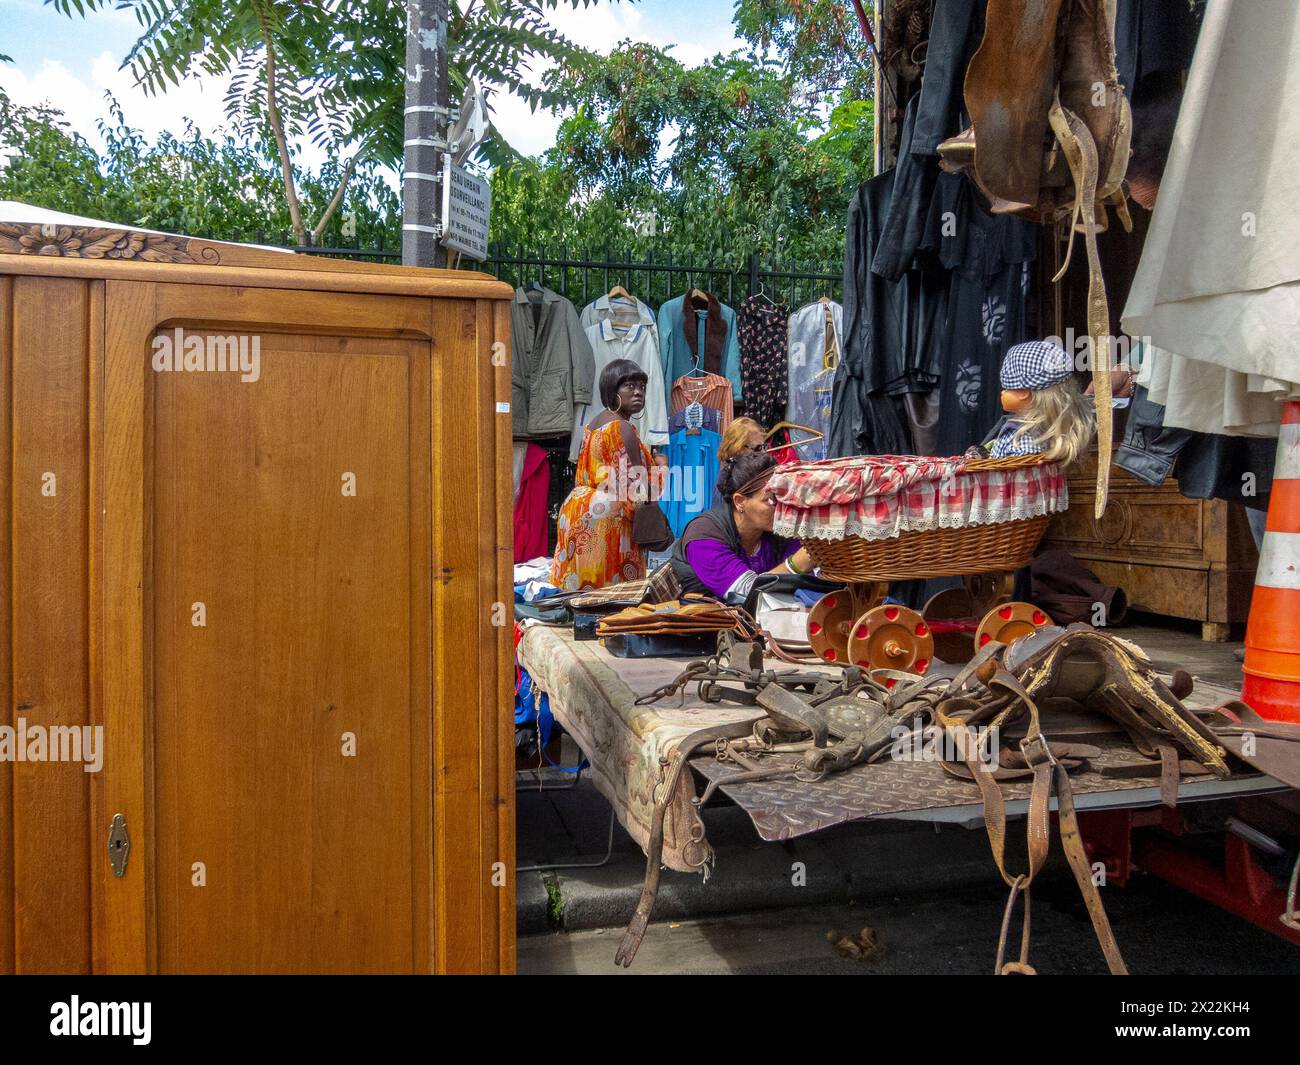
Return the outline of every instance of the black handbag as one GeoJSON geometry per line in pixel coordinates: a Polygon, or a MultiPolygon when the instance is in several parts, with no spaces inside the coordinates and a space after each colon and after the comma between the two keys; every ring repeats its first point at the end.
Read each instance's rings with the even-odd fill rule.
{"type": "Polygon", "coordinates": [[[633,518],[632,533],[633,542],[640,548],[646,551],[656,552],[665,550],[674,542],[675,538],[664,512],[656,502],[643,502],[636,507],[633,518]]]}

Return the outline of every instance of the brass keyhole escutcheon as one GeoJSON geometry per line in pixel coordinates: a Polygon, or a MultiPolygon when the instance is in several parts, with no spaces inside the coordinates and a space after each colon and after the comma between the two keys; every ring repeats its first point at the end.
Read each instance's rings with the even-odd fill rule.
{"type": "Polygon", "coordinates": [[[108,845],[109,855],[114,874],[118,878],[124,877],[131,845],[123,814],[114,814],[110,830],[108,845]]]}

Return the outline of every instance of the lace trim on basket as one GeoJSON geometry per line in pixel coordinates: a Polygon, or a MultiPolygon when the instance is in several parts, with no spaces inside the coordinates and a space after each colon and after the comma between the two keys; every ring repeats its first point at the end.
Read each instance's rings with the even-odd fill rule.
{"type": "Polygon", "coordinates": [[[925,516],[910,516],[900,510],[889,523],[866,522],[858,515],[845,515],[843,520],[820,518],[807,511],[797,512],[793,519],[782,517],[774,520],[773,532],[787,538],[835,540],[856,537],[871,542],[896,538],[904,533],[931,531],[941,528],[954,529],[1032,519],[1046,514],[1063,512],[1068,509],[1068,493],[1063,486],[1059,495],[1029,503],[1016,504],[973,519],[963,512],[925,516]]]}

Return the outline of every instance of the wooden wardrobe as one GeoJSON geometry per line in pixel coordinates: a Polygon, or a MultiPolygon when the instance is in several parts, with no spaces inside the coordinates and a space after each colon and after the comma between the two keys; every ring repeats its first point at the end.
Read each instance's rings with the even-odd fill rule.
{"type": "Polygon", "coordinates": [[[6,511],[0,527],[0,726],[102,726],[102,763],[0,760],[0,973],[504,972],[513,969],[514,932],[509,349],[508,287],[483,274],[351,263],[137,231],[0,223],[0,498],[6,511]]]}

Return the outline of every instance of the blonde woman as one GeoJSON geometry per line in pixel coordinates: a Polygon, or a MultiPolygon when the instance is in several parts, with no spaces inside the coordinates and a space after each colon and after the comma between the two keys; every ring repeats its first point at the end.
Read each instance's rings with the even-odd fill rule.
{"type": "Polygon", "coordinates": [[[741,417],[732,420],[722,435],[719,447],[718,458],[720,466],[745,451],[762,451],[766,446],[766,437],[764,428],[751,418],[741,417]]]}
{"type": "MultiPolygon", "coordinates": [[[[719,446],[718,457],[720,469],[725,469],[729,461],[747,453],[762,453],[767,446],[765,431],[759,423],[747,416],[733,419],[723,434],[719,446]]],[[[724,502],[719,490],[716,486],[710,504],[715,507],[724,502]]]]}

